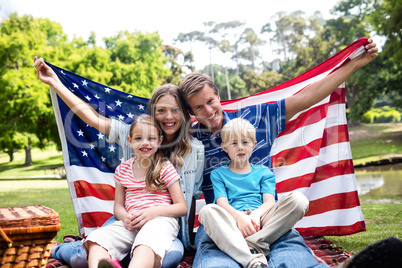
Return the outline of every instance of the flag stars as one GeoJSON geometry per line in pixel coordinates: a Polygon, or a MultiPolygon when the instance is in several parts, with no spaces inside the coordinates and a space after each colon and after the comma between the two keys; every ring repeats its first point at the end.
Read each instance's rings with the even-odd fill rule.
{"type": "Polygon", "coordinates": [[[83,81],[82,82],[83,86],[87,86],[88,84],[89,83],[85,80],[83,81]]]}
{"type": "Polygon", "coordinates": [[[98,138],[99,139],[104,139],[104,134],[100,133],[97,134],[98,138]]]}
{"type": "Polygon", "coordinates": [[[112,144],[110,147],[109,145],[109,151],[111,152],[115,152],[116,146],[115,148],[112,144]]]}
{"type": "Polygon", "coordinates": [[[79,88],[79,86],[75,83],[73,83],[74,88],[79,88]]]}
{"type": "Polygon", "coordinates": [[[118,115],[119,120],[124,121],[124,118],[126,118],[122,115],[118,115]]]}
{"type": "Polygon", "coordinates": [[[89,144],[89,145],[92,151],[93,150],[95,149],[95,145],[92,143],[89,144]]]}
{"type": "Polygon", "coordinates": [[[64,75],[66,74],[62,71],[64,70],[59,71],[64,75]]]}
{"type": "Polygon", "coordinates": [[[132,119],[134,116],[131,112],[128,114],[127,115],[128,117],[132,119]]]}
{"type": "Polygon", "coordinates": [[[110,93],[110,91],[111,89],[106,87],[105,90],[106,93],[110,93]]]}
{"type": "Polygon", "coordinates": [[[89,101],[92,99],[87,95],[85,98],[89,101]]]}
{"type": "Polygon", "coordinates": [[[77,131],[79,137],[80,136],[85,136],[83,135],[84,133],[81,129],[77,131]]]}
{"type": "Polygon", "coordinates": [[[80,152],[82,153],[84,157],[88,157],[88,154],[85,150],[80,152]]]}
{"type": "Polygon", "coordinates": [[[94,97],[97,99],[101,99],[100,98],[96,93],[94,97]]]}
{"type": "Polygon", "coordinates": [[[116,106],[120,106],[121,107],[122,102],[120,100],[116,100],[118,101],[114,101],[116,102],[116,106]]]}
{"type": "Polygon", "coordinates": [[[119,159],[121,163],[124,162],[124,157],[120,158],[122,159],[119,159]]]}
{"type": "Polygon", "coordinates": [[[133,98],[133,95],[129,95],[126,97],[130,98],[133,98]]]}
{"type": "Polygon", "coordinates": [[[138,105],[138,106],[140,110],[144,110],[145,106],[144,106],[141,104],[138,105]]]}
{"type": "Polygon", "coordinates": [[[105,106],[110,110],[114,109],[110,106],[108,105],[107,105],[105,106]]]}
{"type": "Polygon", "coordinates": [[[106,161],[106,158],[102,156],[101,157],[101,161],[104,162],[106,161]]]}

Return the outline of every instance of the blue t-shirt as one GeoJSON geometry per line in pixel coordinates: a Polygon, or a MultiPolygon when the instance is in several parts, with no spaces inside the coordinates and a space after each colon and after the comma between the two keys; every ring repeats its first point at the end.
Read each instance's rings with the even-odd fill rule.
{"type": "Polygon", "coordinates": [[[275,175],[271,172],[269,168],[263,165],[252,165],[252,171],[246,174],[238,174],[231,171],[228,165],[225,165],[211,172],[211,180],[213,185],[215,200],[220,197],[226,197],[228,200],[231,206],[240,211],[248,209],[253,210],[261,206],[263,203],[262,193],[268,193],[275,196],[276,188],[275,175]]]}
{"type": "MultiPolygon", "coordinates": [[[[224,118],[224,124],[235,118],[243,118],[249,121],[256,129],[256,136],[257,144],[250,159],[250,163],[264,165],[270,168],[272,167],[270,155],[270,151],[273,143],[278,134],[285,129],[286,124],[285,105],[285,100],[283,99],[274,103],[247,106],[234,112],[223,112],[224,118]]],[[[213,189],[210,177],[212,170],[216,169],[223,165],[227,165],[231,160],[221,147],[221,134],[214,135],[210,134],[206,128],[201,124],[197,123],[194,127],[195,131],[194,136],[204,144],[205,152],[205,163],[203,184],[202,189],[206,203],[212,203],[214,199],[213,189]]]]}

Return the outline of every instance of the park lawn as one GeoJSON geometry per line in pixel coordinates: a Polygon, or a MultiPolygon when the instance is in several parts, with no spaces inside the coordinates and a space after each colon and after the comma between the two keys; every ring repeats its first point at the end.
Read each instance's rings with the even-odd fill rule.
{"type": "Polygon", "coordinates": [[[385,124],[363,124],[359,126],[349,128],[350,142],[354,165],[363,164],[369,162],[374,162],[383,159],[389,159],[395,157],[402,157],[402,123],[389,123],[385,124]]]}
{"type": "Polygon", "coordinates": [[[334,242],[336,246],[342,247],[344,251],[350,252],[353,255],[368,246],[378,241],[392,236],[402,239],[402,196],[384,197],[360,196],[361,206],[366,225],[366,231],[347,236],[330,236],[326,237],[334,242]],[[398,204],[392,203],[381,204],[385,199],[390,199],[398,204]]]}
{"type": "Polygon", "coordinates": [[[24,166],[25,160],[25,150],[20,150],[14,154],[14,161],[9,163],[9,156],[4,153],[0,153],[0,180],[5,178],[10,179],[15,178],[22,179],[20,178],[40,177],[42,176],[44,178],[50,175],[60,174],[60,171],[50,169],[48,168],[52,168],[63,167],[63,161],[62,152],[56,150],[56,145],[49,145],[43,150],[36,148],[32,149],[33,166],[24,166]]]}

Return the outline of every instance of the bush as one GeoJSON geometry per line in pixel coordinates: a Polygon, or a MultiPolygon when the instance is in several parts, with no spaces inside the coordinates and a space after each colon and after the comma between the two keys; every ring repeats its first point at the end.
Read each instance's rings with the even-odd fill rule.
{"type": "Polygon", "coordinates": [[[395,108],[387,106],[383,106],[385,107],[378,108],[374,108],[367,112],[362,116],[361,122],[364,123],[389,123],[394,122],[392,123],[400,122],[402,117],[402,113],[395,109],[395,108]]]}

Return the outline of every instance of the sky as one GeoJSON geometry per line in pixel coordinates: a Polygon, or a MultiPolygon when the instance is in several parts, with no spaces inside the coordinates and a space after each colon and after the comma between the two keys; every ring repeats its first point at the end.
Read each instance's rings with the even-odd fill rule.
{"type": "MultiPolygon", "coordinates": [[[[35,18],[48,18],[61,24],[65,33],[71,38],[75,36],[87,40],[90,33],[95,32],[99,44],[103,37],[115,36],[119,31],[127,30],[131,32],[139,31],[144,32],[158,32],[164,44],[171,44],[185,51],[191,50],[187,45],[174,42],[180,32],[185,33],[197,30],[203,30],[203,22],[213,21],[218,23],[236,20],[244,22],[247,27],[253,28],[255,32],[259,33],[262,26],[271,21],[271,17],[278,11],[292,12],[298,10],[302,11],[311,16],[316,10],[321,11],[325,19],[331,18],[330,11],[340,0],[274,0],[205,0],[201,1],[181,0],[94,0],[70,0],[66,1],[48,0],[0,0],[0,21],[6,18],[10,12],[17,12],[19,16],[26,15],[31,15],[35,18]]],[[[209,55],[206,46],[200,44],[192,48],[197,68],[209,64],[209,55]]]]}

